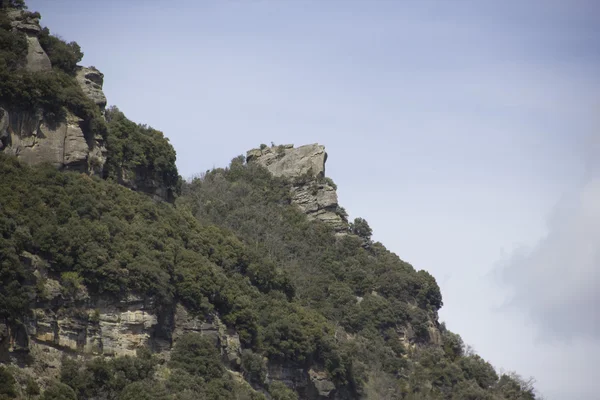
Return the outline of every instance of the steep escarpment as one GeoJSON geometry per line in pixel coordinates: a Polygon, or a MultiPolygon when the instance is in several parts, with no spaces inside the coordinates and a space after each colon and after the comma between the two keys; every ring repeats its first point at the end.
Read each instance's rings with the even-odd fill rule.
{"type": "Polygon", "coordinates": [[[348,230],[347,214],[339,205],[335,185],[331,179],[325,177],[325,165],[327,157],[324,146],[317,144],[301,146],[296,148],[292,145],[283,145],[267,147],[266,145],[248,151],[246,156],[247,162],[255,162],[265,167],[275,176],[287,178],[293,182],[291,190],[293,203],[297,205],[310,219],[317,219],[324,222],[338,232],[343,232],[348,230]]]}
{"type": "MultiPolygon", "coordinates": [[[[3,6],[0,11],[0,151],[13,155],[31,165],[48,163],[59,169],[72,170],[112,179],[132,189],[147,193],[158,199],[172,201],[178,190],[179,179],[175,165],[175,153],[172,147],[159,131],[130,122],[127,131],[115,128],[107,118],[106,110],[107,100],[102,90],[104,75],[94,67],[83,67],[77,64],[84,55],[76,42],[66,42],[50,34],[49,28],[42,28],[39,23],[40,15],[22,9],[3,6]]],[[[122,119],[127,119],[120,113],[122,119]]]]}
{"type": "MultiPolygon", "coordinates": [[[[101,171],[106,158],[106,150],[102,133],[98,126],[96,132],[90,125],[95,117],[94,112],[102,113],[107,101],[97,103],[98,110],[94,110],[91,104],[85,104],[87,99],[81,99],[83,104],[88,106],[88,110],[84,111],[76,109],[82,107],[61,107],[59,98],[78,88],[74,86],[78,83],[86,90],[85,95],[93,100],[97,100],[102,89],[100,83],[94,92],[87,89],[89,85],[82,79],[72,82],[63,70],[53,71],[51,60],[41,43],[50,51],[57,50],[49,45],[48,34],[39,24],[39,14],[15,9],[3,12],[2,25],[4,40],[6,46],[12,53],[4,54],[4,58],[12,57],[15,64],[11,66],[5,64],[3,71],[4,85],[0,102],[0,146],[5,152],[15,155],[30,164],[49,163],[57,167],[93,173],[101,171]],[[55,88],[41,87],[48,84],[62,86],[63,93],[56,93],[55,88]],[[35,102],[36,92],[47,91],[38,95],[41,101],[35,102]],[[52,96],[57,103],[52,104],[52,96]]],[[[83,71],[77,73],[85,75],[84,68],[79,68],[83,71]]],[[[78,55],[73,54],[75,61],[78,55]]]]}
{"type": "Polygon", "coordinates": [[[344,400],[365,399],[468,399],[511,400],[536,399],[532,387],[515,375],[499,375],[487,361],[465,349],[462,339],[438,321],[438,311],[444,303],[434,276],[415,268],[372,239],[368,222],[359,218],[349,224],[337,200],[334,183],[324,175],[327,156],[322,145],[261,147],[189,182],[181,182],[175,167],[175,152],[161,131],[130,121],[117,107],[107,107],[102,88],[103,76],[97,69],[78,66],[82,53],[77,44],[64,42],[39,27],[37,14],[13,9],[23,2],[3,0],[0,10],[0,122],[3,150],[0,159],[0,398],[48,399],[276,399],[344,400]],[[51,70],[35,44],[36,40],[50,62],[51,70]]]}

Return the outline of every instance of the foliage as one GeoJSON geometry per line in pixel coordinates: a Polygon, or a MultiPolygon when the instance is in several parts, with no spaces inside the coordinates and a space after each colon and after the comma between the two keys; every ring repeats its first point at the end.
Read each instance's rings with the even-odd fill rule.
{"type": "Polygon", "coordinates": [[[24,0],[0,0],[0,8],[10,8],[23,9],[27,9],[27,7],[24,0]]]}
{"type": "Polygon", "coordinates": [[[41,400],[77,400],[75,392],[68,386],[62,383],[58,382],[54,382],[51,386],[44,391],[40,399],[41,400]]]}
{"type": "Polygon", "coordinates": [[[269,386],[269,393],[273,400],[298,400],[298,395],[294,391],[290,389],[283,383],[278,381],[273,381],[269,386]]]}
{"type": "Polygon", "coordinates": [[[15,386],[16,382],[14,378],[10,372],[4,366],[0,366],[0,400],[6,400],[15,398],[17,394],[15,386]]]}
{"type": "Polygon", "coordinates": [[[370,240],[372,234],[372,230],[366,220],[362,218],[356,218],[350,227],[352,233],[366,240],[370,240]]]}
{"type": "MultiPolygon", "coordinates": [[[[535,400],[532,383],[513,374],[498,376],[490,364],[466,350],[461,338],[440,325],[441,347],[432,343],[430,334],[443,301],[436,278],[404,261],[371,239],[373,231],[365,219],[357,218],[350,225],[352,235],[337,236],[331,228],[318,221],[311,221],[291,203],[291,181],[271,175],[266,169],[239,156],[226,168],[214,169],[184,185],[175,167],[175,151],[161,131],[129,121],[116,107],[106,110],[106,123],[96,105],[84,95],[73,75],[83,54],[75,42],[67,43],[44,30],[39,40],[52,61],[53,71],[33,73],[23,69],[28,46],[24,36],[11,30],[3,8],[0,12],[0,106],[10,105],[10,111],[34,113],[41,108],[47,121],[60,122],[69,112],[81,118],[88,132],[103,135],[108,151],[104,180],[69,172],[61,173],[49,166],[28,167],[0,153],[0,315],[11,328],[21,328],[36,299],[43,298],[44,279],[26,259],[32,255],[46,262],[48,278],[59,280],[64,291],[61,308],[71,307],[80,289],[87,289],[92,297],[105,296],[116,300],[131,293],[153,301],[161,310],[173,310],[176,304],[183,304],[192,315],[209,320],[217,316],[238,333],[243,349],[239,368],[247,382],[268,392],[272,399],[295,400],[299,395],[279,381],[268,381],[266,361],[293,370],[323,369],[341,398],[535,400]],[[157,203],[116,183],[143,190],[165,186],[172,195],[181,194],[174,204],[157,203]]],[[[142,348],[137,355],[114,358],[63,359],[59,382],[54,382],[41,394],[41,399],[99,398],[129,400],[138,399],[265,399],[245,382],[236,381],[228,371],[214,340],[192,332],[177,339],[168,362],[142,348]]],[[[8,370],[0,366],[0,399],[18,395],[15,380],[8,370]]],[[[24,382],[27,396],[40,393],[35,380],[24,382]]],[[[314,176],[308,173],[294,183],[314,183],[314,176]]],[[[336,187],[330,178],[318,177],[319,183],[336,187]]],[[[348,213],[340,207],[336,213],[346,219],[348,213]]],[[[281,154],[283,145],[274,149],[281,154]]]]}
{"type": "Polygon", "coordinates": [[[261,355],[253,353],[251,349],[246,349],[242,351],[241,360],[241,368],[243,373],[245,377],[248,381],[253,383],[260,384],[264,383],[266,376],[267,371],[264,358],[261,355]]]}
{"type": "Polygon", "coordinates": [[[61,70],[70,75],[75,75],[77,68],[77,63],[83,58],[83,54],[79,45],[74,41],[67,43],[58,37],[51,35],[49,30],[46,26],[42,31],[38,38],[40,44],[48,56],[53,67],[61,70]]]}
{"type": "Polygon", "coordinates": [[[181,183],[175,163],[176,155],[173,148],[161,132],[145,125],[136,124],[128,119],[115,107],[110,107],[106,112],[109,134],[107,138],[108,157],[105,166],[105,176],[118,182],[122,183],[126,180],[134,180],[145,185],[148,181],[148,186],[164,186],[172,193],[178,193],[181,183]]]}
{"type": "Polygon", "coordinates": [[[187,334],[178,340],[173,352],[170,364],[172,368],[182,369],[192,375],[198,375],[203,377],[207,380],[218,378],[223,375],[224,369],[219,359],[219,353],[215,347],[215,343],[205,336],[198,334],[187,334]]]}

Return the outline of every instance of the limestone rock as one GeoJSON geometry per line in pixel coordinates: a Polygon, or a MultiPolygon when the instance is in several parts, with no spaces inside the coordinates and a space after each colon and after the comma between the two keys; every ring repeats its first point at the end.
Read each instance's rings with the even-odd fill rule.
{"type": "Polygon", "coordinates": [[[7,14],[8,18],[11,22],[11,27],[22,32],[38,36],[41,31],[41,28],[39,24],[39,18],[33,13],[21,10],[10,10],[7,14]]]}
{"type": "Polygon", "coordinates": [[[256,149],[250,150],[247,154],[247,162],[255,161],[266,167],[274,176],[283,176],[289,178],[296,178],[307,174],[313,177],[321,176],[325,176],[325,164],[327,157],[324,146],[317,144],[311,144],[294,148],[293,145],[284,145],[261,149],[256,149]]]}
{"type": "Polygon", "coordinates": [[[317,219],[333,227],[335,231],[339,233],[347,231],[348,225],[346,218],[340,211],[337,194],[332,182],[325,179],[325,164],[327,160],[327,154],[324,146],[317,144],[311,144],[295,148],[291,145],[276,146],[253,149],[247,152],[247,162],[255,162],[267,168],[273,175],[288,178],[292,181],[292,201],[311,219],[317,219]]]}
{"type": "Polygon", "coordinates": [[[333,187],[326,183],[313,182],[292,187],[292,201],[311,219],[318,219],[333,227],[337,231],[342,231],[347,229],[347,223],[338,211],[339,207],[337,195],[336,191],[333,187]]]}
{"type": "Polygon", "coordinates": [[[28,34],[27,37],[28,47],[26,69],[33,72],[44,71],[48,71],[52,69],[51,61],[41,46],[37,37],[33,35],[28,34]]]}
{"type": "Polygon", "coordinates": [[[76,75],[76,78],[85,95],[98,105],[103,113],[107,104],[107,100],[102,90],[104,77],[102,73],[94,67],[78,67],[76,75]]]}
{"type": "Polygon", "coordinates": [[[31,165],[47,162],[57,167],[64,167],[79,170],[86,170],[89,147],[81,127],[81,120],[71,115],[66,120],[56,125],[45,122],[38,113],[9,113],[10,145],[5,151],[16,156],[31,165]]]}
{"type": "Polygon", "coordinates": [[[88,354],[119,355],[135,355],[137,348],[148,345],[157,321],[156,315],[150,310],[146,310],[143,302],[112,303],[100,302],[84,307],[65,306],[56,310],[39,308],[34,310],[34,315],[28,324],[28,334],[33,338],[37,345],[45,345],[65,350],[77,351],[88,354]]]}
{"type": "Polygon", "coordinates": [[[101,171],[106,159],[106,150],[103,145],[101,138],[88,139],[82,128],[82,120],[69,114],[66,120],[55,124],[49,123],[42,118],[41,111],[35,112],[8,112],[0,107],[0,148],[9,154],[13,154],[26,163],[32,165],[43,163],[49,163],[59,168],[65,168],[85,172],[91,170],[95,166],[101,171]],[[91,163],[93,158],[95,164],[91,163]]]}
{"type": "Polygon", "coordinates": [[[38,37],[41,32],[41,28],[39,24],[39,20],[35,14],[26,11],[18,10],[13,10],[8,12],[8,17],[11,22],[11,26],[14,30],[18,30],[26,35],[28,46],[28,53],[26,58],[27,62],[25,66],[26,69],[33,72],[40,71],[49,71],[52,67],[50,59],[41,46],[39,42],[38,37]]]}
{"type": "Polygon", "coordinates": [[[209,336],[220,350],[223,360],[232,367],[237,368],[241,365],[241,344],[238,333],[233,330],[227,328],[217,315],[212,315],[209,321],[203,320],[196,316],[192,316],[182,305],[177,305],[175,313],[175,330],[173,334],[173,341],[175,341],[186,333],[198,333],[209,336]]]}
{"type": "MultiPolygon", "coordinates": [[[[10,109],[10,104],[4,104],[0,111],[0,149],[14,155],[29,164],[49,163],[59,168],[73,169],[101,175],[106,158],[107,152],[102,137],[90,137],[82,126],[83,121],[70,114],[65,121],[50,123],[43,118],[43,109],[32,112],[17,112],[10,109]]],[[[52,70],[51,61],[41,46],[38,39],[41,31],[38,14],[20,10],[10,10],[8,15],[12,28],[23,33],[27,37],[28,51],[24,68],[33,72],[52,70]]],[[[106,98],[102,92],[103,74],[95,68],[79,67],[76,78],[84,93],[98,105],[103,113],[106,104],[106,98]]]]}

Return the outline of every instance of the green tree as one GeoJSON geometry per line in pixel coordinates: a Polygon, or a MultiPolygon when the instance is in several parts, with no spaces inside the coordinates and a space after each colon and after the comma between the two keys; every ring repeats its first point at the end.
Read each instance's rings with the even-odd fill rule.
{"type": "Polygon", "coordinates": [[[0,366],[0,400],[6,400],[15,398],[17,394],[16,389],[16,382],[14,378],[10,372],[4,366],[0,366]]]}
{"type": "Polygon", "coordinates": [[[365,219],[358,217],[360,218],[355,218],[354,222],[351,225],[351,232],[356,235],[366,240],[370,240],[372,235],[372,230],[368,223],[365,219]]]}
{"type": "Polygon", "coordinates": [[[51,35],[48,28],[44,28],[38,38],[41,46],[47,54],[53,67],[61,70],[71,75],[75,74],[77,67],[77,63],[80,62],[84,55],[79,45],[73,41],[68,43],[58,37],[51,35]]]}
{"type": "Polygon", "coordinates": [[[27,7],[24,0],[0,0],[0,8],[10,8],[23,9],[27,9],[27,7]]]}
{"type": "Polygon", "coordinates": [[[177,341],[173,350],[170,363],[172,368],[179,368],[184,370],[193,375],[201,376],[208,381],[222,376],[225,371],[220,361],[220,355],[213,341],[209,337],[198,334],[192,333],[183,336],[177,341]]]}
{"type": "Polygon", "coordinates": [[[65,384],[58,382],[53,382],[42,394],[40,400],[78,400],[74,390],[65,384]]]}
{"type": "Polygon", "coordinates": [[[284,383],[278,381],[274,381],[269,384],[269,393],[273,400],[298,400],[298,395],[294,391],[287,387],[284,383]]]}

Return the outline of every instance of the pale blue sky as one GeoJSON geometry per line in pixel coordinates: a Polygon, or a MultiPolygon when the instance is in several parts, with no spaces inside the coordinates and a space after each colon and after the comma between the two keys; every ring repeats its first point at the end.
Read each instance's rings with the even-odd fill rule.
{"type": "Polygon", "coordinates": [[[600,228],[598,169],[586,174],[591,147],[587,139],[600,134],[600,2],[595,0],[463,1],[240,0],[124,1],[29,0],[30,9],[42,12],[42,23],[67,40],[76,40],[84,49],[83,65],[96,65],[104,74],[107,99],[133,119],[164,131],[177,150],[179,170],[184,177],[226,164],[234,157],[261,143],[325,144],[329,154],[327,173],[338,184],[340,201],[352,217],[362,216],[372,224],[375,238],[416,267],[432,271],[442,288],[445,304],[440,316],[485,358],[498,367],[535,376],[546,399],[596,400],[597,361],[600,357],[598,275],[600,228]]]}

